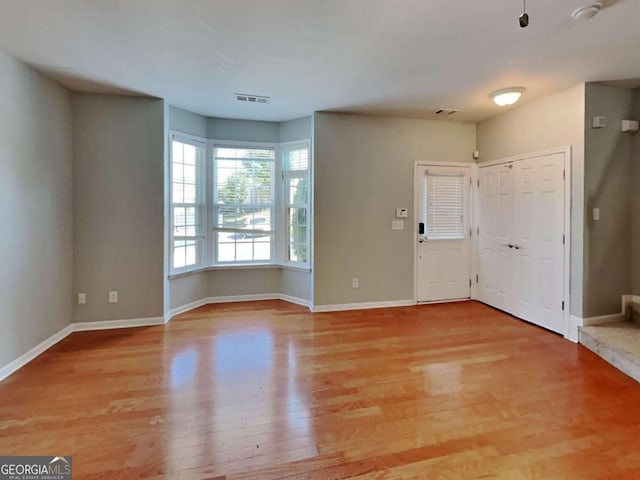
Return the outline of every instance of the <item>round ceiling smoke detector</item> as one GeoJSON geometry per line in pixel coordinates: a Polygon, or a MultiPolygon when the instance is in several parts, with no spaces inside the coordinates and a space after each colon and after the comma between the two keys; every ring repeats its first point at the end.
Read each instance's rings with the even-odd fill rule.
{"type": "Polygon", "coordinates": [[[603,7],[602,2],[595,2],[595,3],[578,8],[572,13],[572,18],[576,20],[582,21],[590,19],[597,15],[603,7]]]}

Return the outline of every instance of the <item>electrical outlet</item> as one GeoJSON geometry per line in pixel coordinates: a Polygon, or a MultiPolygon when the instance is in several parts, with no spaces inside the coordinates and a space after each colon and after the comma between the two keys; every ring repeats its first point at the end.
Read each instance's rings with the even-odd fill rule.
{"type": "Polygon", "coordinates": [[[77,303],[80,304],[86,304],[87,302],[86,297],[86,293],[78,293],[77,296],[77,303]]]}
{"type": "Polygon", "coordinates": [[[108,299],[109,303],[118,303],[118,291],[110,291],[108,295],[108,299]]]}
{"type": "Polygon", "coordinates": [[[352,278],[352,288],[359,288],[359,278],[352,278]]]}

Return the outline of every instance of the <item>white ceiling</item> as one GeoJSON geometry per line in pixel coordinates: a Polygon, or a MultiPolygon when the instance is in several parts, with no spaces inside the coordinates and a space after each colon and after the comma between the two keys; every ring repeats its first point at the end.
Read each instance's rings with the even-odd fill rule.
{"type": "Polygon", "coordinates": [[[451,119],[476,122],[501,111],[488,98],[490,91],[518,84],[527,88],[523,102],[587,81],[616,80],[640,77],[640,0],[608,0],[607,7],[595,18],[581,24],[571,19],[571,11],[590,0],[529,0],[530,28],[520,30],[517,20],[523,6],[519,0],[63,0],[0,0],[0,47],[44,71],[74,90],[140,93],[165,98],[170,104],[210,116],[281,121],[308,115],[317,109],[412,116],[429,116],[440,107],[463,109],[451,119]],[[272,96],[270,105],[245,104],[235,101],[234,92],[272,96]]]}

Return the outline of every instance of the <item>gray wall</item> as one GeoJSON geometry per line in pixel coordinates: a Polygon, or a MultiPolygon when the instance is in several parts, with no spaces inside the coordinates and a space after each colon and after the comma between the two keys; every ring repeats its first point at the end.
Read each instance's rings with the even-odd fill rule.
{"type": "Polygon", "coordinates": [[[72,99],[74,118],[74,235],[75,246],[74,267],[74,291],[87,293],[87,304],[74,306],[74,322],[154,317],[163,315],[164,213],[164,102],[160,100],[95,94],[74,94],[72,99]],[[107,296],[110,289],[119,291],[119,304],[108,304],[107,296]]]}
{"type": "Polygon", "coordinates": [[[0,177],[0,216],[4,225],[0,230],[0,303],[2,310],[0,317],[0,366],[3,367],[70,323],[72,309],[72,122],[68,91],[0,50],[0,177]]]}
{"type": "Polygon", "coordinates": [[[280,293],[280,268],[260,268],[213,270],[207,272],[207,288],[208,296],[212,297],[263,294],[276,294],[280,293]]]}
{"type": "MultiPolygon", "coordinates": [[[[631,293],[635,295],[640,295],[640,133],[636,133],[632,135],[631,165],[631,173],[630,177],[631,187],[631,198],[630,202],[631,220],[631,293]]],[[[636,88],[633,92],[633,114],[632,119],[636,120],[640,120],[640,88],[636,88]]]]}
{"type": "Polygon", "coordinates": [[[523,104],[477,124],[477,141],[481,162],[571,145],[572,149],[572,183],[571,276],[571,314],[583,318],[583,271],[584,179],[585,85],[579,85],[572,88],[530,103],[523,104]]]}
{"type": "Polygon", "coordinates": [[[312,117],[309,116],[280,123],[279,130],[279,141],[283,143],[305,139],[310,139],[312,135],[312,117]]]}
{"type": "Polygon", "coordinates": [[[621,133],[621,120],[632,118],[632,89],[589,83],[586,88],[585,139],[585,196],[584,279],[584,317],[592,317],[620,312],[621,295],[631,292],[631,269],[630,265],[631,251],[631,162],[631,149],[632,135],[621,133]],[[592,117],[598,115],[607,116],[607,128],[593,129],[591,125],[592,117]],[[600,208],[600,221],[593,221],[592,208],[600,208]]]}
{"type": "Polygon", "coordinates": [[[314,304],[320,305],[401,300],[410,300],[414,298],[413,190],[414,162],[418,160],[462,162],[473,162],[472,153],[476,146],[476,125],[425,120],[325,113],[316,113],[314,119],[314,219],[314,304]],[[391,231],[391,224],[397,207],[407,207],[410,212],[405,231],[391,231]],[[360,278],[360,288],[351,289],[351,277],[360,278]]]}
{"type": "Polygon", "coordinates": [[[169,128],[180,132],[204,138],[207,138],[208,130],[208,118],[176,107],[170,106],[169,109],[169,128]]]}
{"type": "Polygon", "coordinates": [[[228,119],[218,118],[207,118],[208,128],[207,133],[209,139],[222,140],[230,140],[273,143],[278,143],[280,138],[280,124],[276,122],[258,121],[228,119]]]}

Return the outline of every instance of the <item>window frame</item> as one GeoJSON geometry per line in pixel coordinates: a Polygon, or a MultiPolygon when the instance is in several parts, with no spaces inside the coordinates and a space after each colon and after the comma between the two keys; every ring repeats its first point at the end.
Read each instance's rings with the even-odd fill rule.
{"type": "MultiPolygon", "coordinates": [[[[267,142],[254,142],[219,140],[209,140],[208,164],[210,167],[207,173],[207,181],[209,181],[207,215],[210,226],[208,230],[210,237],[207,242],[210,249],[209,267],[226,267],[270,265],[279,265],[277,257],[278,229],[278,200],[279,196],[277,179],[279,174],[278,164],[279,144],[267,142]],[[271,216],[273,229],[266,231],[271,236],[270,249],[270,260],[237,261],[229,262],[220,262],[218,258],[218,246],[217,233],[218,229],[215,224],[215,216],[217,211],[215,199],[217,192],[215,177],[216,170],[215,163],[216,159],[215,154],[216,148],[256,149],[274,150],[273,166],[271,216]]],[[[221,229],[225,231],[233,231],[237,233],[254,232],[247,229],[221,229]]],[[[255,232],[266,232],[263,230],[256,230],[255,232]]]]}
{"type": "Polygon", "coordinates": [[[236,141],[211,139],[188,134],[171,129],[169,133],[168,210],[169,238],[169,277],[209,270],[255,268],[284,268],[310,272],[312,255],[312,239],[313,213],[312,209],[313,189],[313,153],[310,138],[287,142],[274,143],[270,142],[236,141]],[[270,149],[274,151],[274,173],[272,181],[273,197],[272,211],[271,252],[271,260],[219,262],[217,258],[217,238],[214,217],[216,211],[215,198],[216,193],[215,170],[215,151],[217,147],[270,149]],[[173,140],[204,148],[204,157],[199,163],[197,170],[199,178],[198,188],[200,193],[198,208],[200,230],[197,236],[197,264],[174,269],[173,167],[173,153],[172,144],[173,140]],[[284,151],[293,147],[308,149],[309,163],[307,174],[308,181],[306,246],[307,250],[307,262],[292,262],[288,260],[289,241],[287,231],[287,206],[285,196],[288,192],[285,187],[284,151]]]}
{"type": "Polygon", "coordinates": [[[208,141],[204,138],[176,131],[170,130],[169,139],[169,198],[169,271],[173,274],[185,273],[202,268],[208,261],[206,236],[207,228],[206,209],[206,170],[205,166],[208,149],[208,141]],[[173,196],[173,141],[196,147],[203,150],[202,156],[196,159],[196,203],[175,203],[173,196]],[[197,219],[196,226],[196,236],[175,236],[174,208],[186,208],[195,206],[197,219]],[[196,264],[174,268],[175,242],[180,240],[191,241],[196,241],[196,264]]]}
{"type": "Polygon", "coordinates": [[[311,236],[310,232],[311,228],[311,197],[312,193],[311,176],[312,160],[311,143],[309,139],[281,143],[280,148],[282,189],[281,200],[282,212],[281,216],[282,220],[282,236],[283,240],[282,263],[288,266],[300,268],[307,268],[310,266],[311,248],[311,236]],[[305,262],[298,262],[290,260],[289,254],[291,246],[289,228],[288,212],[289,208],[304,208],[306,212],[306,231],[305,244],[307,252],[305,262]],[[307,178],[307,196],[305,204],[294,204],[289,202],[289,181],[293,178],[307,178]],[[288,152],[301,149],[307,149],[308,155],[308,168],[305,170],[288,170],[286,164],[288,152]]]}

